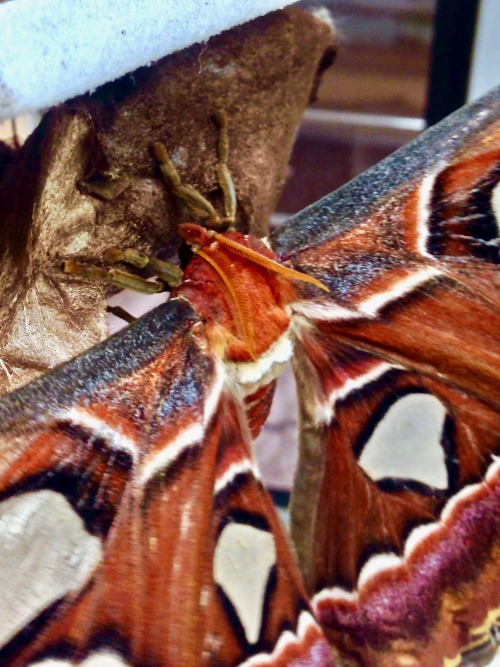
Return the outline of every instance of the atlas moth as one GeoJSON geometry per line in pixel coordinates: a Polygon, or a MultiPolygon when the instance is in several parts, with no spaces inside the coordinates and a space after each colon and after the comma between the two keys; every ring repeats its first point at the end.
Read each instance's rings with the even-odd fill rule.
{"type": "MultiPolygon", "coordinates": [[[[236,666],[244,667],[353,665],[379,667],[450,666],[491,653],[500,604],[500,513],[499,509],[500,359],[499,248],[500,90],[462,110],[350,184],[294,218],[272,236],[274,253],[259,239],[228,230],[217,213],[208,228],[193,223],[180,229],[195,251],[169,301],[109,340],[1,400],[0,514],[0,664],[11,667],[236,666]],[[293,358],[300,404],[301,450],[291,509],[291,534],[299,565],[256,469],[250,444],[269,411],[275,377],[287,360],[293,358]]],[[[230,220],[234,204],[227,175],[220,176],[230,220]]],[[[221,174],[227,166],[227,129],[219,145],[221,174]]],[[[179,195],[183,183],[167,172],[170,185],[179,195]]],[[[169,172],[168,155],[159,164],[169,172]]]]}

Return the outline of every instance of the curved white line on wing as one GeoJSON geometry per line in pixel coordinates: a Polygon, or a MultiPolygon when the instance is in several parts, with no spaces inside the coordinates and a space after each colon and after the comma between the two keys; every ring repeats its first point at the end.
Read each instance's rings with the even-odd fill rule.
{"type": "Polygon", "coordinates": [[[97,438],[104,440],[112,449],[125,452],[130,455],[134,463],[137,463],[139,455],[137,444],[134,440],[115,429],[105,422],[89,412],[80,408],[72,408],[66,411],[58,413],[56,417],[58,420],[65,421],[88,430],[97,438]]]}
{"type": "Polygon", "coordinates": [[[321,301],[300,301],[291,305],[294,313],[303,315],[308,318],[329,321],[368,318],[372,319],[376,318],[382,308],[392,302],[405,296],[424,283],[442,275],[442,271],[435,267],[428,266],[412,273],[394,282],[391,287],[355,304],[350,308],[346,308],[332,302],[328,302],[326,298],[321,301]]]}
{"type": "Polygon", "coordinates": [[[205,398],[203,417],[203,426],[206,427],[208,425],[216,411],[219,401],[227,376],[223,362],[216,357],[214,357],[214,375],[211,387],[205,398]]]}
{"type": "Polygon", "coordinates": [[[315,595],[312,601],[313,610],[318,604],[324,601],[344,599],[355,602],[359,599],[359,589],[365,586],[367,582],[381,572],[398,569],[405,566],[405,562],[410,558],[416,549],[434,535],[437,531],[441,531],[443,527],[450,519],[457,506],[475,495],[486,484],[491,484],[496,477],[500,476],[500,458],[493,456],[493,461],[490,465],[483,481],[465,487],[457,494],[450,499],[444,507],[438,520],[432,523],[418,526],[412,530],[406,541],[403,555],[398,557],[395,553],[378,554],[369,559],[362,569],[359,577],[357,590],[350,592],[336,586],[324,589],[315,595]]]}
{"type": "Polygon", "coordinates": [[[500,183],[498,183],[493,189],[491,196],[491,206],[495,219],[497,230],[497,242],[500,235],[500,183]]]}
{"type": "Polygon", "coordinates": [[[309,319],[315,319],[329,321],[341,320],[358,319],[363,318],[364,314],[354,309],[349,309],[338,305],[334,303],[328,303],[325,298],[322,302],[312,301],[299,301],[292,304],[293,312],[304,316],[309,319]]]}
{"type": "Polygon", "coordinates": [[[232,483],[232,482],[239,474],[251,474],[255,479],[259,480],[260,478],[257,468],[250,460],[245,460],[233,464],[217,479],[214,488],[214,495],[216,495],[232,483]]]}
{"type": "Polygon", "coordinates": [[[139,479],[140,484],[145,485],[159,472],[169,467],[187,449],[200,445],[203,441],[207,427],[217,408],[224,383],[225,377],[223,366],[220,362],[216,360],[213,382],[205,396],[202,421],[195,422],[180,432],[174,439],[167,442],[161,450],[146,458],[141,468],[139,479]]]}
{"type": "Polygon", "coordinates": [[[442,273],[437,267],[426,267],[398,281],[388,290],[377,294],[361,302],[358,307],[361,312],[372,318],[376,317],[381,309],[388,304],[408,294],[424,283],[442,274],[442,273]]]}
{"type": "Polygon", "coordinates": [[[418,194],[417,221],[417,249],[420,254],[427,258],[434,258],[428,251],[427,246],[430,234],[429,225],[429,220],[431,212],[431,207],[432,195],[436,178],[441,169],[440,167],[424,177],[419,188],[418,194]]]}
{"type": "Polygon", "coordinates": [[[155,455],[147,459],[141,468],[139,480],[140,484],[145,484],[159,472],[164,470],[170,466],[184,451],[192,447],[200,445],[202,443],[205,431],[201,424],[197,423],[190,426],[179,433],[175,439],[171,441],[155,455]]]}
{"type": "Polygon", "coordinates": [[[353,378],[349,378],[342,386],[332,391],[328,398],[328,404],[324,404],[317,407],[316,412],[316,424],[319,425],[331,423],[335,415],[335,404],[344,399],[351,393],[377,380],[390,370],[397,368],[397,366],[384,362],[380,362],[375,367],[364,373],[353,378]]]}

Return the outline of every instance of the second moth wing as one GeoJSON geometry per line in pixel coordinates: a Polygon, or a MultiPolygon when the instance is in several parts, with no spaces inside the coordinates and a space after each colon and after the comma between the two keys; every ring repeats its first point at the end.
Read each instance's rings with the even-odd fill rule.
{"type": "Polygon", "coordinates": [[[391,667],[395,665],[435,667],[459,662],[461,653],[488,652],[490,629],[497,624],[500,601],[500,471],[497,457],[500,452],[500,329],[499,256],[500,94],[498,90],[485,99],[460,112],[343,189],[309,209],[276,236],[277,246],[295,267],[316,277],[331,289],[328,297],[303,287],[303,297],[293,304],[298,339],[296,364],[302,420],[301,453],[292,506],[292,530],[302,568],[319,619],[345,664],[391,667]]]}

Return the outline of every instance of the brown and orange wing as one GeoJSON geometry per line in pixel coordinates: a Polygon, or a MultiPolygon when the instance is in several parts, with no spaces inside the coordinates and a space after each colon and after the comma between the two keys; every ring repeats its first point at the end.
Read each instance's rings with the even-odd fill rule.
{"type": "Polygon", "coordinates": [[[40,380],[5,398],[1,403],[0,518],[0,664],[7,666],[41,665],[122,666],[209,666],[331,665],[330,651],[313,617],[288,543],[254,466],[243,407],[228,388],[222,365],[207,351],[203,328],[186,301],[176,298],[134,326],[40,380]]]}
{"type": "Polygon", "coordinates": [[[498,624],[500,604],[500,366],[500,203],[500,90],[466,108],[343,189],[318,203],[276,236],[277,248],[296,268],[313,275],[330,287],[330,296],[302,287],[302,297],[294,305],[297,340],[296,374],[298,378],[302,423],[302,451],[294,494],[292,528],[303,571],[319,620],[347,665],[431,667],[459,663],[462,652],[470,659],[494,651],[489,632],[498,624]]]}

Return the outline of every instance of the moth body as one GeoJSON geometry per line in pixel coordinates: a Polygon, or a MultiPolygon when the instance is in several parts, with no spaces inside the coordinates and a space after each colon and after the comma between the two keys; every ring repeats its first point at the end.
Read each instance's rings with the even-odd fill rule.
{"type": "Polygon", "coordinates": [[[173,291],[172,296],[186,298],[204,323],[210,350],[222,359],[229,379],[244,400],[252,433],[257,434],[269,412],[276,378],[293,354],[291,331],[291,311],[289,305],[297,296],[293,281],[277,272],[280,268],[273,253],[266,244],[255,237],[235,232],[228,232],[222,236],[193,223],[181,225],[181,233],[194,250],[194,256],[185,269],[182,283],[173,291]],[[259,264],[260,257],[277,265],[273,271],[259,264]],[[251,256],[245,254],[249,249],[251,256]]]}

